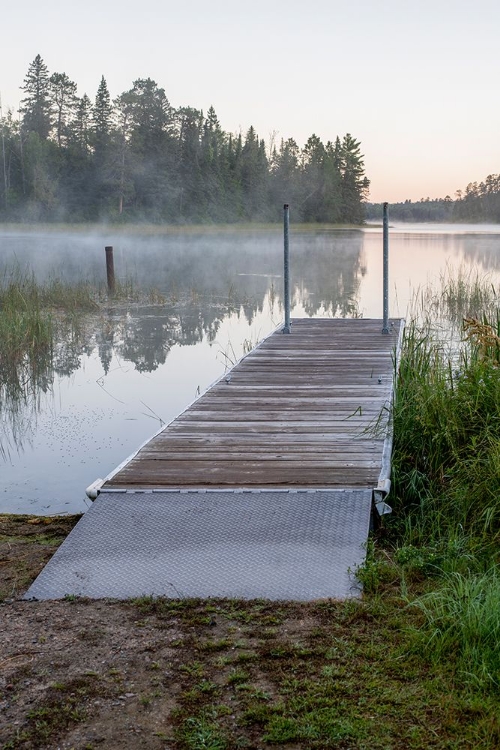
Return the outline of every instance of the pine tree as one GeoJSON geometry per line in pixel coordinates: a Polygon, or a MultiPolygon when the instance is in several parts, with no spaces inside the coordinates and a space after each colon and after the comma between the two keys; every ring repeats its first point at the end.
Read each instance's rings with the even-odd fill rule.
{"type": "Polygon", "coordinates": [[[233,221],[243,218],[244,214],[243,199],[242,170],[242,154],[243,146],[241,132],[235,139],[230,133],[223,150],[222,160],[225,167],[225,209],[227,212],[228,220],[233,221]]]}
{"type": "Polygon", "coordinates": [[[96,211],[100,214],[114,213],[119,205],[119,200],[117,196],[119,189],[119,170],[118,159],[112,149],[113,121],[113,111],[110,96],[105,78],[102,76],[97,92],[94,106],[92,110],[92,131],[94,186],[92,198],[96,211]]]}
{"type": "Polygon", "coordinates": [[[204,215],[204,207],[202,203],[202,192],[200,158],[200,139],[203,121],[203,113],[199,110],[184,106],[177,111],[179,122],[178,170],[179,188],[179,214],[182,219],[192,218],[198,220],[204,215]]]}
{"type": "Polygon", "coordinates": [[[92,104],[90,98],[85,94],[76,101],[74,118],[68,125],[68,135],[66,145],[60,152],[61,172],[64,194],[64,206],[71,220],[90,220],[95,219],[97,213],[96,176],[92,155],[92,104]]]}
{"type": "Polygon", "coordinates": [[[7,114],[4,116],[0,99],[1,157],[2,162],[1,175],[1,187],[0,191],[1,195],[0,210],[7,212],[13,202],[14,195],[12,189],[17,187],[20,181],[18,153],[16,147],[19,142],[19,124],[13,118],[12,111],[8,110],[7,114]]]}
{"type": "Polygon", "coordinates": [[[118,174],[118,212],[121,216],[123,212],[125,198],[130,197],[133,193],[133,185],[130,176],[130,136],[132,129],[134,102],[134,97],[131,91],[122,93],[114,102],[114,110],[116,114],[117,124],[117,136],[115,145],[116,157],[116,170],[118,174]]]}
{"type": "Polygon", "coordinates": [[[324,184],[321,221],[332,223],[338,222],[341,218],[342,209],[341,188],[341,182],[342,180],[338,157],[337,146],[328,141],[325,148],[325,153],[323,171],[323,176],[324,184]]]}
{"type": "Polygon", "coordinates": [[[301,181],[301,206],[303,219],[306,221],[321,221],[322,209],[322,204],[324,192],[324,171],[325,149],[324,145],[321,140],[316,134],[312,134],[307,141],[301,153],[302,170],[301,181]]]}
{"type": "Polygon", "coordinates": [[[49,90],[56,114],[55,123],[56,138],[58,146],[61,147],[68,137],[71,123],[75,116],[78,104],[78,100],[76,95],[77,85],[64,73],[55,73],[50,76],[49,83],[49,90]]]}
{"type": "Polygon", "coordinates": [[[362,223],[364,219],[364,210],[363,201],[367,198],[370,182],[365,176],[363,156],[361,152],[361,144],[348,133],[343,138],[341,149],[342,193],[342,220],[351,223],[362,223]]]}
{"type": "Polygon", "coordinates": [[[130,93],[132,104],[132,141],[134,150],[152,156],[157,156],[159,151],[173,135],[173,111],[163,88],[159,88],[156,82],[150,78],[135,80],[130,93]]]}
{"type": "Polygon", "coordinates": [[[92,128],[92,104],[90,99],[85,93],[83,97],[77,100],[75,118],[72,127],[72,139],[85,154],[90,153],[90,146],[92,138],[91,134],[92,128]]]}
{"type": "Polygon", "coordinates": [[[222,130],[214,108],[211,106],[208,111],[203,126],[201,145],[200,168],[201,167],[205,209],[208,217],[214,221],[227,219],[226,211],[227,209],[225,191],[227,190],[228,166],[225,149],[226,136],[222,130]]]}
{"type": "Polygon", "coordinates": [[[131,130],[129,142],[132,180],[134,185],[136,208],[156,221],[171,216],[176,204],[175,174],[177,158],[177,143],[176,139],[174,111],[169,102],[163,88],[159,88],[154,79],[136,79],[129,93],[132,102],[131,119],[131,130]]]}
{"type": "Polygon", "coordinates": [[[98,159],[102,158],[106,149],[109,144],[112,125],[112,109],[110,95],[105,78],[102,76],[97,92],[93,109],[93,115],[94,147],[96,156],[98,159]]]}
{"type": "Polygon", "coordinates": [[[297,144],[292,138],[285,141],[282,139],[280,145],[279,151],[274,147],[272,151],[270,163],[271,177],[271,203],[277,208],[282,204],[289,203],[293,206],[295,220],[300,221],[301,213],[298,198],[298,186],[300,173],[299,162],[299,148],[297,144]]]}
{"type": "Polygon", "coordinates": [[[52,119],[50,89],[50,81],[47,67],[39,54],[29,66],[22,90],[27,94],[21,102],[21,111],[23,115],[23,126],[26,131],[36,133],[41,140],[46,140],[50,133],[52,125],[52,119]]]}
{"type": "Polygon", "coordinates": [[[255,129],[251,126],[247,133],[241,153],[241,180],[243,191],[245,218],[251,219],[264,218],[267,212],[268,206],[269,168],[264,141],[259,139],[255,129]]]}

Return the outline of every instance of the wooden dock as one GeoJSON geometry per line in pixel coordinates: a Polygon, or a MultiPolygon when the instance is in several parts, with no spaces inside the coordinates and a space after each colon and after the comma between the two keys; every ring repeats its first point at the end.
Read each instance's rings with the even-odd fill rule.
{"type": "Polygon", "coordinates": [[[373,505],[383,512],[390,467],[389,409],[393,391],[394,358],[399,345],[403,322],[392,321],[389,334],[382,334],[382,321],[374,320],[294,320],[291,334],[273,333],[186,410],[104,480],[98,497],[29,589],[25,598],[52,599],[67,596],[126,598],[142,596],[259,598],[303,600],[358,597],[362,589],[354,573],[363,562],[373,505]]]}
{"type": "Polygon", "coordinates": [[[228,488],[376,488],[383,466],[388,410],[392,396],[395,354],[402,327],[401,320],[391,321],[389,335],[383,334],[381,320],[355,319],[293,319],[291,335],[275,331],[178,417],[165,427],[133,456],[107,478],[101,490],[228,488]]]}

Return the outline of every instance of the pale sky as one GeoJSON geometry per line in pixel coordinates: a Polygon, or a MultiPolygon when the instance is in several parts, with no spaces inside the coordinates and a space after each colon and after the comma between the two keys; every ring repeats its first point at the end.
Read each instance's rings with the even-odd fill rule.
{"type": "Polygon", "coordinates": [[[370,199],[377,202],[445,196],[500,170],[500,0],[384,0],[308,0],[251,0],[240,4],[232,0],[84,0],[73,0],[65,6],[60,0],[25,0],[16,3],[8,2],[2,13],[2,42],[0,48],[0,91],[4,111],[18,108],[23,93],[19,90],[32,60],[40,53],[50,72],[64,72],[78,84],[78,94],[87,93],[93,101],[101,76],[105,75],[112,98],[129,89],[135,79],[152,77],[165,91],[173,107],[190,105],[205,111],[213,104],[224,131],[245,133],[252,124],[262,139],[294,138],[301,147],[313,132],[325,142],[348,132],[361,141],[367,175],[372,181],[370,199]]]}

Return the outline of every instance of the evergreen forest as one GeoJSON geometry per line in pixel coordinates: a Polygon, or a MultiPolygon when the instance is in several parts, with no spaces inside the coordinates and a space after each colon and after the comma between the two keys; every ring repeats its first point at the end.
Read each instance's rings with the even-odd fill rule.
{"type": "Polygon", "coordinates": [[[77,95],[77,84],[64,73],[50,72],[39,54],[30,65],[22,86],[23,96],[18,115],[10,111],[1,117],[1,148],[0,221],[48,221],[69,222],[112,221],[190,223],[270,221],[281,219],[283,202],[292,204],[294,221],[362,224],[369,187],[359,141],[349,134],[324,143],[313,133],[301,149],[292,138],[266,144],[251,125],[245,134],[224,132],[213,107],[205,113],[190,106],[172,107],[163,88],[150,78],[134,81],[131,89],[112,99],[103,75],[94,98],[77,95]]]}
{"type": "MultiPolygon", "coordinates": [[[[389,209],[390,219],[409,222],[431,222],[500,223],[500,174],[490,174],[481,183],[473,182],[469,183],[465,189],[456,191],[454,201],[449,195],[437,199],[423,198],[419,201],[414,202],[407,200],[403,202],[390,204],[389,209]]],[[[380,220],[380,204],[367,204],[365,216],[369,220],[380,220]]]]}

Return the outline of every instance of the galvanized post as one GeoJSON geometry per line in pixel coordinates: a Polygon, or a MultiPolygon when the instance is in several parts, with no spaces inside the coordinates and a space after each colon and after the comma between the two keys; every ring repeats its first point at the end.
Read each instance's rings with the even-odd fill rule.
{"type": "Polygon", "coordinates": [[[389,315],[389,291],[388,287],[389,279],[389,247],[388,224],[388,203],[384,201],[383,208],[383,323],[382,334],[389,334],[389,323],[388,319],[389,315]]]}
{"type": "Polygon", "coordinates": [[[107,283],[109,292],[113,293],[115,289],[115,276],[114,269],[113,250],[113,246],[105,246],[106,259],[107,283]]]}
{"type": "Polygon", "coordinates": [[[290,280],[289,257],[289,205],[284,203],[284,303],[285,321],[283,331],[283,333],[289,334],[291,333],[290,310],[290,280]]]}

